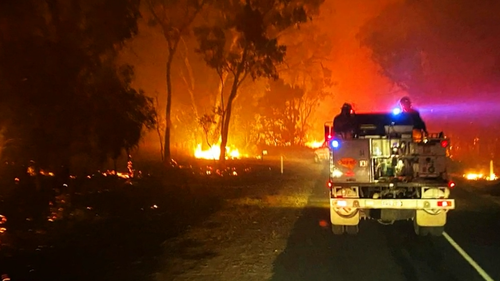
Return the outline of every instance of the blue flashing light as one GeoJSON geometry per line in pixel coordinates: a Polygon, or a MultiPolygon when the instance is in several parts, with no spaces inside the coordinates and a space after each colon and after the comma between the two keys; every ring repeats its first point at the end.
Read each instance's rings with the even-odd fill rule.
{"type": "Polygon", "coordinates": [[[333,140],[330,142],[330,146],[332,149],[337,148],[339,147],[339,143],[338,140],[333,140]]]}
{"type": "Polygon", "coordinates": [[[397,115],[401,113],[401,109],[399,108],[394,108],[392,112],[393,112],[394,115],[397,115]]]}

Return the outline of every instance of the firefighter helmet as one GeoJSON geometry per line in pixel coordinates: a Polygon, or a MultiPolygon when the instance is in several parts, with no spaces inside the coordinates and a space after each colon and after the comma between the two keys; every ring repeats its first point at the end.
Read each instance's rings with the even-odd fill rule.
{"type": "Polygon", "coordinates": [[[341,109],[341,113],[342,112],[346,114],[353,114],[354,112],[354,111],[351,104],[347,103],[344,103],[341,109]]]}
{"type": "Polygon", "coordinates": [[[400,104],[402,111],[407,112],[411,110],[412,106],[412,104],[410,98],[407,96],[405,96],[400,99],[400,104]]]}

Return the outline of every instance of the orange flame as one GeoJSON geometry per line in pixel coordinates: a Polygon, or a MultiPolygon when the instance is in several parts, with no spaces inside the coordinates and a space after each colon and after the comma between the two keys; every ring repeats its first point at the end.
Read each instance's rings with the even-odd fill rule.
{"type": "Polygon", "coordinates": [[[309,147],[313,149],[321,147],[323,145],[324,141],[318,141],[314,140],[310,142],[306,142],[305,145],[305,146],[309,147]]]}
{"type": "MultiPolygon", "coordinates": [[[[196,150],[195,148],[194,154],[195,158],[201,159],[218,160],[220,157],[220,145],[213,145],[207,150],[202,150],[201,144],[198,144],[196,150]]],[[[228,147],[226,147],[226,153],[227,157],[225,158],[240,158],[240,154],[238,150],[239,149],[232,149],[228,147]]]]}

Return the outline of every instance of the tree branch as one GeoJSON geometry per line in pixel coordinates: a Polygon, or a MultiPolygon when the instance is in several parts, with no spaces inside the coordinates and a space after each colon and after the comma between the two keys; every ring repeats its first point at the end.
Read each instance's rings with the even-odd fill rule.
{"type": "Polygon", "coordinates": [[[237,86],[240,87],[240,86],[245,80],[248,75],[249,71],[244,71],[242,78],[239,80],[237,86]]]}

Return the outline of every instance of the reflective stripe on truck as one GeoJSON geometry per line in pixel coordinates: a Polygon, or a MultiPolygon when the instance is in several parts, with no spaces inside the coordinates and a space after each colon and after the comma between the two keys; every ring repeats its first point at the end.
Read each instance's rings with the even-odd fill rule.
{"type": "Polygon", "coordinates": [[[331,198],[330,201],[331,206],[337,208],[348,208],[371,209],[455,209],[455,203],[454,199],[373,199],[351,198],[331,198]]]}

